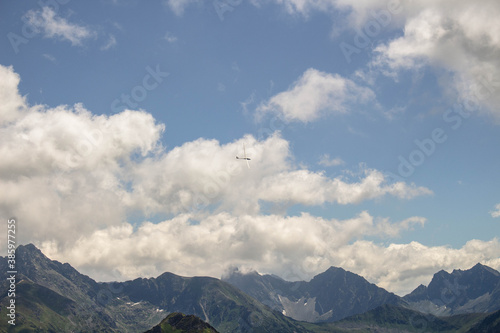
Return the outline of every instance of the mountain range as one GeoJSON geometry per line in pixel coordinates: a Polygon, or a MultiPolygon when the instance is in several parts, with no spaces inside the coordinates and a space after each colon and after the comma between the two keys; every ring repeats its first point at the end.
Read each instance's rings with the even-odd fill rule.
{"type": "Polygon", "coordinates": [[[363,277],[336,267],[330,267],[328,270],[316,276],[310,281],[289,282],[272,275],[261,275],[256,272],[243,274],[236,270],[222,279],[263,303],[297,320],[310,322],[335,321],[351,315],[362,313],[384,304],[401,305],[406,304],[400,297],[366,281],[363,277]]]}
{"type": "MultiPolygon", "coordinates": [[[[16,326],[7,325],[7,320],[0,320],[0,332],[145,332],[157,324],[172,325],[167,320],[169,314],[176,312],[193,315],[206,322],[219,332],[364,332],[375,328],[381,332],[500,332],[500,273],[489,267],[479,264],[468,270],[456,270],[451,273],[443,271],[436,273],[428,286],[420,286],[402,298],[370,283],[362,277],[341,268],[332,267],[308,281],[289,282],[272,275],[264,275],[254,272],[244,274],[235,270],[221,280],[209,277],[183,277],[170,273],[165,273],[155,278],[141,278],[124,282],[100,283],[80,273],[70,265],[50,260],[33,244],[17,247],[16,256],[18,270],[16,290],[16,326]]],[[[0,318],[6,318],[8,299],[7,257],[0,257],[1,282],[0,287],[0,318]]],[[[190,319],[183,322],[200,324],[195,320],[190,319]]],[[[174,328],[174,332],[185,330],[174,328]]]]}
{"type": "Polygon", "coordinates": [[[237,287],[252,297],[294,319],[309,322],[335,321],[371,310],[382,305],[396,305],[428,314],[440,316],[448,316],[456,314],[479,313],[487,313],[500,309],[500,273],[487,266],[478,264],[468,270],[454,270],[451,274],[444,271],[436,273],[428,286],[421,285],[408,295],[400,297],[370,283],[359,275],[346,271],[341,268],[331,267],[326,271],[316,276],[310,281],[289,282],[273,275],[262,275],[256,272],[242,273],[236,269],[222,279],[237,287]]]}

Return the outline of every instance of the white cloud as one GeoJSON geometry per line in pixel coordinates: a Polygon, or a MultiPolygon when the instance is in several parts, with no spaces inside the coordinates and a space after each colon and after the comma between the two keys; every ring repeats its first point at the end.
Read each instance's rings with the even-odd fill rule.
{"type": "Polygon", "coordinates": [[[59,17],[53,9],[49,7],[43,7],[42,10],[31,10],[26,13],[24,17],[31,26],[37,31],[43,33],[45,38],[57,38],[70,41],[72,45],[82,45],[83,40],[95,36],[94,32],[87,28],[67,21],[66,19],[59,17]]]}
{"type": "Polygon", "coordinates": [[[495,210],[490,212],[491,216],[494,218],[500,217],[500,203],[495,206],[495,210]]]}
{"type": "Polygon", "coordinates": [[[344,78],[337,74],[330,74],[311,68],[304,72],[302,76],[286,91],[280,93],[274,96],[257,108],[257,118],[259,119],[265,114],[271,112],[281,115],[285,121],[298,121],[306,123],[313,121],[326,114],[331,113],[347,113],[351,104],[366,103],[375,100],[375,94],[368,88],[359,86],[351,80],[344,78]]]}
{"type": "Polygon", "coordinates": [[[20,77],[14,70],[12,66],[6,67],[0,65],[0,116],[0,126],[15,120],[22,116],[26,110],[26,101],[24,97],[19,94],[18,87],[20,81],[20,77]]]}
{"type": "Polygon", "coordinates": [[[410,199],[417,196],[424,195],[429,195],[433,192],[423,187],[417,187],[413,184],[409,185],[403,182],[388,184],[386,178],[381,172],[371,169],[366,169],[364,172],[364,177],[357,182],[350,182],[342,177],[331,179],[325,176],[321,173],[314,173],[307,170],[298,170],[280,174],[274,177],[262,179],[262,184],[259,189],[261,199],[271,202],[280,202],[299,203],[309,205],[319,205],[323,203],[330,202],[341,204],[356,204],[364,201],[382,197],[387,194],[404,199],[410,199]]]}
{"type": "Polygon", "coordinates": [[[321,165],[327,167],[337,166],[345,164],[345,163],[340,157],[332,158],[328,155],[330,154],[325,154],[320,157],[319,165],[321,165]]]}

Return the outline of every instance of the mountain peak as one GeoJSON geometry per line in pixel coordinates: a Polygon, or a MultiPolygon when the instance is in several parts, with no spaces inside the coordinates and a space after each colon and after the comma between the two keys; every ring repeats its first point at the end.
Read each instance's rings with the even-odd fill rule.
{"type": "Polygon", "coordinates": [[[344,268],[334,266],[330,266],[325,272],[346,272],[346,270],[342,269],[344,268]]]}
{"type": "Polygon", "coordinates": [[[40,249],[37,248],[34,244],[30,243],[29,244],[23,245],[19,245],[16,250],[24,253],[25,252],[31,254],[35,254],[45,256],[40,249]]]}
{"type": "Polygon", "coordinates": [[[484,265],[480,263],[477,263],[476,265],[472,267],[469,271],[476,272],[485,271],[498,277],[500,277],[500,272],[499,272],[492,268],[488,266],[484,265]]]}

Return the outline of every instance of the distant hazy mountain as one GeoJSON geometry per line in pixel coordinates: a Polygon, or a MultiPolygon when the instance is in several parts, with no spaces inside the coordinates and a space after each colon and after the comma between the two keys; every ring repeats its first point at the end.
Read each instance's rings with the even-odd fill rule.
{"type": "Polygon", "coordinates": [[[451,274],[444,271],[437,272],[428,286],[420,286],[403,298],[410,304],[412,308],[420,311],[440,315],[447,315],[469,313],[483,313],[495,311],[500,309],[500,273],[492,268],[479,264],[468,270],[454,270],[451,274]]]}
{"type": "Polygon", "coordinates": [[[193,315],[185,315],[178,312],[174,312],[169,315],[157,325],[150,330],[149,330],[144,333],[169,333],[173,332],[178,333],[218,333],[213,327],[199,318],[193,315]]]}
{"type": "Polygon", "coordinates": [[[272,275],[261,275],[255,272],[244,274],[236,270],[222,279],[237,287],[249,295],[295,319],[310,322],[335,321],[356,314],[362,313],[384,304],[391,304],[396,305],[405,303],[400,297],[370,283],[362,277],[339,268],[331,267],[326,271],[316,276],[310,282],[288,282],[272,275]]]}

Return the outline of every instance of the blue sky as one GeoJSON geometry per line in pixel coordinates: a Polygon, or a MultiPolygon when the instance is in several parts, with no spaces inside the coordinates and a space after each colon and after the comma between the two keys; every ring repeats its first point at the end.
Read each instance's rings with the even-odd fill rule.
{"type": "Polygon", "coordinates": [[[105,280],[157,275],[166,270],[179,274],[220,276],[230,264],[292,279],[307,279],[333,265],[351,270],[392,291],[404,293],[425,282],[439,269],[468,268],[478,262],[500,269],[499,143],[500,29],[494,29],[500,8],[496,1],[483,1],[478,7],[459,0],[453,7],[445,1],[366,1],[353,4],[343,0],[219,1],[176,0],[143,2],[127,0],[83,2],[55,0],[47,3],[4,1],[0,4],[0,61],[3,86],[1,183],[11,192],[0,201],[1,215],[17,217],[28,228],[20,230],[22,242],[33,242],[53,258],[69,262],[95,278],[105,280]],[[233,156],[243,153],[243,145],[252,159],[250,170],[233,156]],[[169,250],[162,254],[146,247],[153,243],[169,250]],[[138,244],[133,253],[122,248],[138,244]]]}

